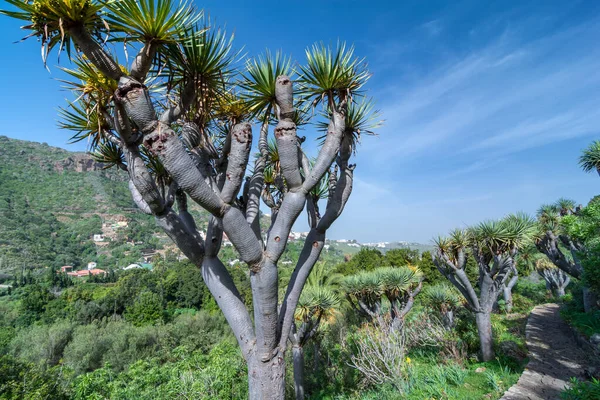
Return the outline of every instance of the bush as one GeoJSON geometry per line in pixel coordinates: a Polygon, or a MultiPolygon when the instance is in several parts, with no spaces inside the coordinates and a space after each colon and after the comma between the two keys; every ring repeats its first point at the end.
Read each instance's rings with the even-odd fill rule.
{"type": "Polygon", "coordinates": [[[91,373],[79,376],[73,383],[72,388],[75,400],[101,399],[110,398],[144,400],[182,398],[209,399],[213,400],[247,398],[247,371],[239,350],[233,342],[226,340],[216,346],[206,355],[199,351],[191,353],[184,346],[173,350],[178,361],[162,364],[156,359],[141,360],[131,365],[127,371],[116,374],[110,363],[91,373]]]}
{"type": "Polygon", "coordinates": [[[95,370],[102,367],[106,363],[110,363],[115,371],[122,371],[137,360],[158,355],[163,337],[162,327],[143,327],[137,328],[124,321],[109,321],[77,327],[73,334],[73,339],[66,348],[64,354],[64,363],[73,369],[77,375],[95,370]]]}
{"type": "Polygon", "coordinates": [[[406,389],[406,382],[408,375],[408,368],[406,364],[406,351],[403,333],[400,329],[393,329],[384,322],[374,325],[365,325],[351,337],[353,352],[350,361],[350,365],[362,374],[366,384],[381,385],[385,384],[393,386],[397,391],[402,392],[406,389]]]}
{"type": "Polygon", "coordinates": [[[13,399],[51,399],[56,400],[69,399],[59,383],[59,379],[60,370],[56,367],[44,370],[33,364],[20,361],[10,356],[0,357],[0,399],[4,400],[13,399]]]}
{"type": "Polygon", "coordinates": [[[74,325],[69,322],[64,321],[51,325],[35,325],[19,332],[10,345],[10,351],[12,355],[29,363],[35,364],[44,369],[49,366],[53,366],[58,364],[62,358],[65,348],[71,340],[74,329],[74,325]]]}
{"type": "Polygon", "coordinates": [[[595,400],[600,398],[600,381],[596,379],[592,379],[592,381],[588,382],[584,382],[580,381],[575,378],[571,378],[570,387],[561,393],[561,397],[565,400],[595,400]]]}
{"type": "Polygon", "coordinates": [[[161,299],[159,295],[149,291],[144,291],[139,294],[134,303],[126,308],[124,315],[126,320],[132,322],[135,326],[140,326],[148,324],[153,324],[158,322],[162,322],[166,320],[166,314],[163,308],[161,299]]]}

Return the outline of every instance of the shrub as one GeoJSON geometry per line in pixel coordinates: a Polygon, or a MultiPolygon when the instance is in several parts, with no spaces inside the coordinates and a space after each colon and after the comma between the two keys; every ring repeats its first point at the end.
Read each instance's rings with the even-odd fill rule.
{"type": "Polygon", "coordinates": [[[65,348],[71,340],[74,329],[74,325],[69,322],[63,321],[50,325],[35,325],[19,332],[9,346],[11,354],[29,363],[36,364],[42,368],[57,365],[62,358],[65,348]]]}
{"type": "Polygon", "coordinates": [[[561,394],[562,399],[567,400],[595,400],[600,398],[600,380],[594,379],[590,382],[586,382],[580,381],[575,378],[571,378],[570,387],[563,391],[561,394]]]}
{"type": "Polygon", "coordinates": [[[149,291],[143,291],[138,296],[136,300],[132,305],[127,307],[124,316],[126,320],[132,322],[134,325],[139,326],[163,321],[167,318],[162,305],[162,302],[159,295],[149,291]]]}
{"type": "Polygon", "coordinates": [[[225,340],[213,348],[207,355],[199,351],[191,353],[183,346],[172,351],[178,357],[178,361],[162,364],[155,358],[137,361],[126,371],[116,373],[110,364],[75,379],[72,388],[74,400],[102,399],[109,398],[147,400],[161,398],[188,398],[217,400],[247,398],[247,371],[238,347],[231,341],[225,340]]]}
{"type": "Polygon", "coordinates": [[[362,374],[366,384],[373,384],[377,385],[388,384],[394,386],[400,393],[406,389],[406,382],[408,374],[408,368],[406,364],[406,351],[404,337],[402,331],[398,329],[392,329],[383,322],[376,325],[365,325],[352,337],[353,351],[350,361],[350,365],[362,374]]]}
{"type": "Polygon", "coordinates": [[[10,356],[4,356],[0,358],[0,399],[50,399],[57,400],[68,399],[66,394],[58,383],[60,370],[56,367],[44,370],[33,364],[20,361],[10,356]]]}
{"type": "Polygon", "coordinates": [[[72,340],[66,348],[64,354],[65,364],[72,368],[77,375],[100,368],[106,363],[110,363],[115,371],[121,371],[137,360],[148,357],[156,356],[161,346],[161,340],[162,336],[161,327],[143,327],[137,328],[123,321],[110,321],[76,327],[72,340]]]}

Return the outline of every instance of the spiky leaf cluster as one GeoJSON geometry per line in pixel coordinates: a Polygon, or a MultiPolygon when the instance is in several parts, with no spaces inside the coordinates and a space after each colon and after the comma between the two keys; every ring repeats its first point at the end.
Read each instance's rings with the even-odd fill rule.
{"type": "Polygon", "coordinates": [[[104,2],[107,10],[106,17],[108,23],[113,34],[118,33],[122,35],[114,35],[112,40],[121,41],[126,40],[130,42],[153,42],[160,45],[176,42],[183,39],[185,30],[192,28],[201,18],[201,14],[196,12],[188,1],[160,0],[120,0],[104,2]]]}
{"type": "Polygon", "coordinates": [[[102,10],[106,4],[112,3],[112,1],[84,0],[6,0],[6,2],[16,7],[18,11],[12,11],[0,10],[1,14],[31,22],[22,28],[32,31],[26,38],[33,36],[38,37],[41,43],[41,55],[45,65],[49,52],[58,45],[61,51],[65,47],[70,55],[71,48],[71,38],[64,33],[71,27],[77,25],[83,26],[90,32],[98,36],[102,33],[108,32],[108,25],[102,18],[102,10]]]}
{"type": "Polygon", "coordinates": [[[370,74],[367,69],[364,60],[357,58],[354,54],[354,46],[347,46],[344,42],[338,43],[337,48],[333,50],[322,43],[314,45],[306,50],[307,66],[300,66],[299,79],[305,99],[314,106],[322,102],[333,109],[337,100],[345,100],[361,94],[361,89],[369,78],[370,74]]]}
{"type": "Polygon", "coordinates": [[[443,312],[455,309],[461,304],[461,297],[455,288],[445,283],[442,283],[431,286],[425,287],[423,295],[426,304],[438,311],[443,312]]]}
{"type": "Polygon", "coordinates": [[[538,232],[535,220],[528,215],[519,213],[510,215],[500,220],[489,220],[480,223],[469,230],[470,237],[473,243],[483,252],[490,256],[501,254],[507,252],[515,252],[531,243],[535,238],[538,232]]]}
{"type": "Polygon", "coordinates": [[[585,149],[579,159],[579,164],[582,169],[586,172],[590,172],[595,170],[600,173],[600,141],[594,141],[585,149]]]}
{"type": "Polygon", "coordinates": [[[312,319],[328,319],[334,316],[340,304],[340,298],[332,288],[324,286],[307,285],[303,290],[298,303],[295,314],[295,318],[299,321],[308,321],[312,319]]]}

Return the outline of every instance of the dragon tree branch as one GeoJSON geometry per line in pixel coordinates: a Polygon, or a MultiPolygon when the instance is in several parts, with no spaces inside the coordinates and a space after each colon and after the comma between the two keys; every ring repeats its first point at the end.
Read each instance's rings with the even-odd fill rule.
{"type": "Polygon", "coordinates": [[[285,338],[293,322],[294,314],[302,290],[309,275],[319,258],[324,246],[326,232],[332,224],[340,215],[352,191],[353,173],[354,167],[342,170],[332,199],[328,204],[324,217],[319,222],[316,226],[312,228],[307,237],[303,248],[289,283],[280,311],[279,322],[279,326],[281,338],[279,346],[283,348],[285,345],[285,338]]]}
{"type": "Polygon", "coordinates": [[[69,28],[68,33],[77,46],[100,72],[109,78],[117,81],[124,75],[116,61],[104,50],[96,40],[94,40],[85,27],[80,23],[69,28]]]}
{"type": "Polygon", "coordinates": [[[218,305],[232,329],[235,336],[241,348],[244,358],[248,361],[254,348],[256,342],[256,338],[252,328],[252,321],[244,303],[229,273],[219,258],[206,256],[202,264],[202,275],[205,283],[210,291],[213,295],[218,305]]]}
{"type": "Polygon", "coordinates": [[[325,141],[317,157],[317,159],[310,173],[307,177],[303,184],[303,190],[308,192],[317,185],[325,173],[331,166],[340,148],[345,129],[346,104],[344,102],[340,108],[341,112],[334,111],[329,124],[325,141]]]}
{"type": "Polygon", "coordinates": [[[144,82],[152,64],[152,62],[156,54],[157,45],[155,41],[150,40],[145,43],[136,56],[132,64],[130,72],[131,77],[140,82],[144,82]]]}
{"type": "Polygon", "coordinates": [[[221,197],[225,203],[230,203],[234,200],[238,193],[242,184],[244,176],[247,166],[252,143],[252,131],[250,123],[239,123],[234,126],[231,133],[231,146],[228,158],[227,168],[225,176],[225,182],[221,191],[221,197]]]}

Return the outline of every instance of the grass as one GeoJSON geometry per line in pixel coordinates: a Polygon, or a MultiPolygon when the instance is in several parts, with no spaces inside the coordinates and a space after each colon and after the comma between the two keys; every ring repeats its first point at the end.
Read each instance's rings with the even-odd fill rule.
{"type": "Polygon", "coordinates": [[[600,309],[593,312],[586,313],[582,311],[575,310],[567,304],[561,311],[561,316],[568,324],[572,326],[588,338],[594,334],[600,332],[600,309]]]}

